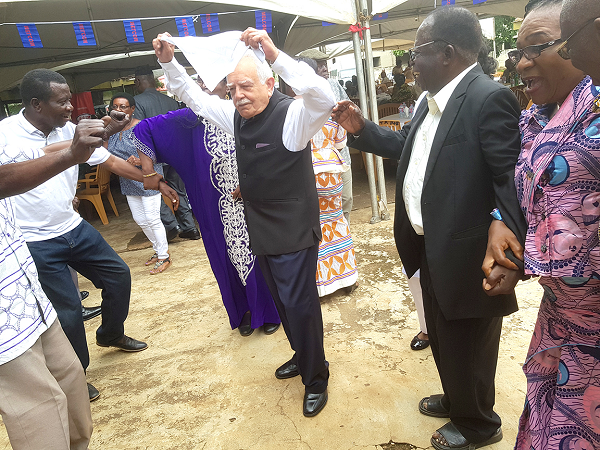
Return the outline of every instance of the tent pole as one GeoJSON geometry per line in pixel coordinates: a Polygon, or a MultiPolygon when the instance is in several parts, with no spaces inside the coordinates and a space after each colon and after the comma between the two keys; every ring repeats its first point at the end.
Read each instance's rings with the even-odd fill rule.
{"type": "MultiPolygon", "coordinates": [[[[356,69],[359,95],[360,107],[366,117],[368,117],[368,106],[365,86],[365,82],[361,52],[359,33],[352,33],[356,69]]],[[[377,191],[375,181],[374,167],[372,154],[365,152],[366,168],[368,179],[372,213],[370,223],[375,223],[380,221],[377,202],[377,191]]],[[[360,15],[359,11],[358,3],[356,3],[357,17],[360,15]]]]}
{"type": "MultiPolygon", "coordinates": [[[[376,95],[374,75],[373,59],[372,46],[370,28],[370,21],[366,4],[366,0],[359,0],[360,8],[362,10],[364,22],[363,27],[365,28],[364,33],[365,58],[366,62],[366,80],[369,93],[368,100],[369,98],[371,109],[371,120],[378,125],[379,122],[376,95]]],[[[375,157],[376,164],[379,199],[379,217],[384,220],[389,220],[390,216],[387,207],[387,196],[385,184],[385,177],[383,167],[383,159],[379,156],[375,157]]]]}

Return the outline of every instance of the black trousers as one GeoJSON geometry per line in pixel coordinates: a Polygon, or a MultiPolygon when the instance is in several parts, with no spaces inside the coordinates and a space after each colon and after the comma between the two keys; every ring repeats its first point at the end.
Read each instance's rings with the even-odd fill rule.
{"type": "Polygon", "coordinates": [[[453,320],[446,320],[439,306],[431,280],[431,276],[425,255],[424,240],[422,240],[421,263],[421,284],[423,295],[424,311],[431,348],[441,381],[444,395],[442,403],[450,412],[450,419],[467,440],[473,443],[479,443],[489,439],[501,424],[501,419],[493,410],[495,402],[495,386],[494,382],[502,324],[502,317],[493,317],[453,320]]]}
{"type": "Polygon", "coordinates": [[[27,244],[37,269],[41,285],[56,311],[61,325],[85,370],[89,364],[89,354],[82,314],[81,302],[78,290],[73,282],[69,266],[91,281],[95,287],[102,290],[102,322],[96,333],[97,340],[102,343],[110,343],[121,338],[124,333],[124,323],[128,314],[131,290],[131,277],[129,268],[104,239],[97,230],[84,220],[76,228],[56,238],[41,241],[29,242],[27,244]]]}
{"type": "Polygon", "coordinates": [[[177,192],[179,199],[179,205],[174,214],[164,201],[161,202],[161,220],[167,231],[175,228],[179,226],[182,232],[190,231],[196,228],[192,212],[187,195],[184,182],[174,169],[168,164],[163,165],[164,178],[168,185],[177,192]]]}
{"type": "Polygon", "coordinates": [[[297,364],[306,392],[313,393],[322,393],[327,389],[329,374],[328,363],[325,359],[323,343],[323,323],[320,303],[316,285],[316,274],[318,247],[318,243],[311,247],[292,253],[280,255],[262,255],[257,257],[260,267],[276,305],[284,330],[292,348],[295,352],[293,359],[297,364]]]}

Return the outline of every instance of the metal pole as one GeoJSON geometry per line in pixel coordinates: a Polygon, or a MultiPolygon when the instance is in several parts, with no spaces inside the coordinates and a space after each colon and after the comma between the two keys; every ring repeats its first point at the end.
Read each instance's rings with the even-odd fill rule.
{"type": "MultiPolygon", "coordinates": [[[[368,116],[368,108],[363,69],[359,33],[352,33],[356,69],[360,104],[360,108],[365,116],[368,116]]],[[[370,223],[375,223],[381,220],[378,213],[377,194],[377,190],[375,182],[375,174],[372,154],[366,152],[366,168],[368,179],[372,213],[370,223]]],[[[357,16],[359,16],[359,11],[358,4],[356,4],[357,16]]]]}
{"type": "MultiPolygon", "coordinates": [[[[364,40],[366,67],[366,80],[369,93],[369,98],[371,109],[371,120],[378,125],[379,122],[376,96],[371,36],[370,29],[370,21],[366,4],[366,0],[359,0],[360,7],[363,12],[364,24],[364,40]]],[[[383,159],[379,156],[375,157],[378,181],[379,203],[379,217],[384,220],[390,220],[390,215],[387,206],[387,196],[385,184],[385,177],[383,167],[383,159]]]]}

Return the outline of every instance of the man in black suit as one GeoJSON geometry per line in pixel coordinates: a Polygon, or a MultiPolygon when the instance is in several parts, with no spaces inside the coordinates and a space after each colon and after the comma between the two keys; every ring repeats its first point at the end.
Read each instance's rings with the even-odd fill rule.
{"type": "MultiPolygon", "coordinates": [[[[463,8],[445,7],[437,9],[427,17],[417,32],[415,46],[409,53],[416,80],[428,95],[418,108],[412,122],[397,133],[363,119],[358,109],[349,102],[341,102],[334,109],[333,119],[356,137],[352,147],[399,160],[398,167],[394,232],[398,251],[409,277],[420,268],[425,314],[432,350],[443,388],[443,394],[426,397],[419,404],[420,413],[431,416],[451,418],[449,422],[434,433],[430,442],[437,449],[468,449],[490,444],[502,440],[501,419],[493,410],[495,398],[494,379],[503,316],[518,309],[512,284],[508,293],[490,297],[483,290],[481,266],[488,246],[488,230],[491,249],[512,231],[521,241],[526,227],[517,200],[513,178],[514,168],[520,149],[518,125],[519,105],[512,93],[485,75],[476,60],[482,43],[481,27],[475,15],[463,8]],[[491,213],[497,207],[504,221],[492,219],[491,213]]],[[[519,243],[513,239],[512,247],[519,248],[519,243]]]]}

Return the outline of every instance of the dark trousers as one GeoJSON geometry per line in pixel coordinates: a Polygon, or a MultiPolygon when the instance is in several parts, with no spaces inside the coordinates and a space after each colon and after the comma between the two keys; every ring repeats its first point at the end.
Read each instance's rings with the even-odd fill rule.
{"type": "Polygon", "coordinates": [[[84,220],[76,228],[56,238],[40,241],[27,243],[29,249],[37,268],[42,288],[55,308],[62,327],[81,362],[85,370],[89,364],[89,355],[82,315],[81,302],[69,270],[69,266],[94,283],[95,288],[102,289],[102,323],[96,333],[99,342],[109,343],[122,337],[124,333],[124,322],[128,314],[131,289],[130,269],[96,230],[84,220]]]}
{"type": "Polygon", "coordinates": [[[476,318],[471,319],[447,320],[441,310],[431,282],[431,276],[425,255],[423,240],[421,264],[421,283],[425,316],[431,348],[441,381],[444,395],[442,403],[450,412],[450,419],[467,440],[473,443],[479,443],[489,439],[501,424],[501,419],[493,410],[495,402],[495,385],[494,380],[497,363],[499,343],[502,325],[502,317],[476,318]]]}
{"type": "Polygon", "coordinates": [[[162,201],[160,213],[163,224],[168,231],[179,226],[182,232],[190,231],[196,228],[192,212],[187,195],[184,182],[173,168],[169,164],[164,164],[163,167],[164,178],[168,185],[176,191],[179,197],[179,205],[174,215],[168,206],[162,201]]]}
{"type": "Polygon", "coordinates": [[[316,285],[316,273],[318,249],[318,244],[297,252],[275,256],[271,255],[256,256],[260,267],[276,305],[284,330],[292,348],[295,352],[293,359],[297,365],[307,392],[312,393],[321,393],[326,390],[329,376],[328,363],[325,359],[323,343],[323,323],[320,303],[316,285]]]}

